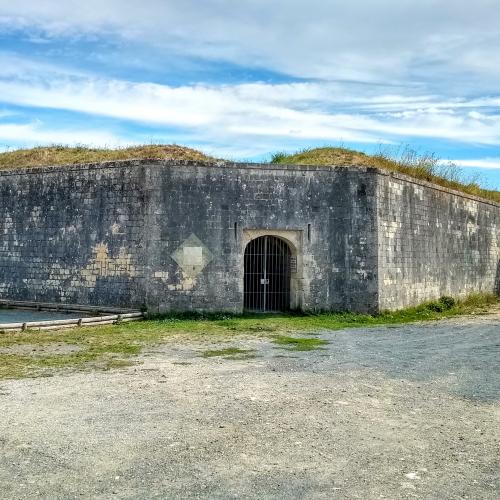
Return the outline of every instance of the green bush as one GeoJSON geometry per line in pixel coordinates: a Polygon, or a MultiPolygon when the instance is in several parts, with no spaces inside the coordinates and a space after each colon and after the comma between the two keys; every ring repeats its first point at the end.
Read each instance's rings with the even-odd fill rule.
{"type": "Polygon", "coordinates": [[[456,301],[453,297],[447,296],[442,296],[436,301],[431,301],[424,306],[429,310],[435,312],[441,312],[446,311],[452,309],[456,305],[456,301]]]}
{"type": "Polygon", "coordinates": [[[448,310],[452,308],[456,305],[456,301],[453,297],[447,296],[443,296],[439,299],[439,303],[443,304],[444,310],[448,310]]]}
{"type": "Polygon", "coordinates": [[[442,303],[438,301],[433,301],[426,304],[426,309],[427,309],[434,312],[441,312],[445,310],[445,309],[442,303]]]}

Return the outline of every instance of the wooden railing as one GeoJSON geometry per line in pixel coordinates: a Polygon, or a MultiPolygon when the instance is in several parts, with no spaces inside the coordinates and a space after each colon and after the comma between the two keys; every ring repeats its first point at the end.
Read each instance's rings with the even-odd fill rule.
{"type": "Polygon", "coordinates": [[[52,330],[78,327],[117,324],[124,322],[137,321],[144,318],[144,314],[136,310],[116,308],[109,308],[98,306],[88,306],[30,302],[0,300],[0,306],[18,309],[75,313],[86,313],[90,315],[73,318],[53,320],[33,321],[6,323],[0,323],[0,333],[31,330],[52,330]]]}

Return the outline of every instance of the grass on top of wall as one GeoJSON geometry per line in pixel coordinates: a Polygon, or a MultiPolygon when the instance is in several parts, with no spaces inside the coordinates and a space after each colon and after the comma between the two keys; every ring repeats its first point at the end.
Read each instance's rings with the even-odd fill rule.
{"type": "Polygon", "coordinates": [[[297,332],[309,335],[322,330],[336,330],[346,328],[401,324],[424,320],[436,320],[464,314],[482,314],[490,312],[498,303],[497,297],[490,295],[475,295],[460,301],[447,297],[412,308],[375,315],[348,313],[288,314],[258,314],[232,315],[223,313],[213,314],[179,314],[155,318],[140,322],[123,323],[119,325],[68,329],[58,331],[7,333],[0,334],[0,379],[45,376],[51,376],[61,370],[107,370],[136,363],[134,358],[146,348],[163,343],[192,349],[205,357],[232,356],[252,357],[254,353],[235,346],[214,349],[214,343],[260,338],[268,340],[287,349],[308,350],[322,347],[321,342],[294,337],[297,332]]]}
{"type": "MultiPolygon", "coordinates": [[[[403,148],[392,152],[389,150],[373,155],[340,147],[324,147],[312,149],[305,149],[293,154],[276,153],[272,156],[271,164],[294,164],[326,166],[356,166],[373,167],[405,174],[420,179],[435,183],[445,187],[495,201],[500,203],[500,191],[482,188],[475,177],[469,178],[464,175],[462,170],[452,163],[443,164],[434,154],[420,154],[409,148],[403,148]]],[[[198,150],[177,145],[150,144],[119,148],[93,148],[82,145],[74,147],[58,145],[13,150],[0,153],[0,169],[8,169],[91,163],[108,161],[144,159],[185,160],[206,162],[225,161],[206,155],[198,150]]]]}
{"type": "Polygon", "coordinates": [[[185,160],[198,161],[212,161],[216,160],[194,149],[176,145],[144,145],[122,148],[94,148],[83,146],[72,147],[55,145],[54,146],[19,149],[0,153],[0,169],[7,169],[77,164],[94,163],[108,161],[143,159],[185,160]]]}
{"type": "Polygon", "coordinates": [[[405,148],[394,151],[382,151],[374,155],[369,155],[361,152],[339,147],[323,147],[312,149],[305,149],[293,154],[288,154],[280,152],[276,153],[272,156],[271,163],[278,164],[290,164],[328,166],[354,166],[373,167],[385,170],[397,172],[419,179],[427,181],[449,188],[494,201],[500,202],[500,191],[482,188],[479,184],[477,177],[467,177],[459,167],[451,162],[443,164],[435,154],[420,154],[409,148],[405,148]]]}

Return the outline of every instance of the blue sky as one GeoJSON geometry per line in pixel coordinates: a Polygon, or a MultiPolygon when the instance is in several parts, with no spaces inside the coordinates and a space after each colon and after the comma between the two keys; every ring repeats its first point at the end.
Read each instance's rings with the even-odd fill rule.
{"type": "Polygon", "coordinates": [[[176,143],[196,147],[208,153],[237,160],[269,159],[270,153],[324,145],[341,145],[371,152],[408,146],[422,152],[434,152],[445,161],[451,160],[462,166],[467,175],[480,176],[482,184],[500,190],[500,30],[498,26],[498,0],[419,0],[298,1],[294,0],[202,0],[77,0],[0,1],[0,149],[57,143],[114,146],[153,142],[176,143]]]}

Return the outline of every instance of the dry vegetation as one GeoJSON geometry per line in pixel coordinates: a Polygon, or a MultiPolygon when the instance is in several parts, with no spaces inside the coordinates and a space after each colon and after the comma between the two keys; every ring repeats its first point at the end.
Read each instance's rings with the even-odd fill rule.
{"type": "Polygon", "coordinates": [[[420,179],[435,183],[439,185],[498,202],[500,202],[500,191],[484,189],[480,186],[475,178],[466,178],[460,168],[451,163],[442,164],[434,154],[419,154],[407,147],[398,153],[382,152],[372,155],[343,148],[333,147],[325,147],[313,149],[306,149],[294,154],[276,153],[272,158],[271,162],[281,164],[319,165],[328,166],[354,166],[373,167],[405,174],[420,179]]]}
{"type": "MultiPolygon", "coordinates": [[[[500,203],[500,191],[482,188],[475,179],[467,179],[458,167],[452,164],[441,164],[436,156],[431,154],[420,155],[410,149],[404,149],[398,154],[390,154],[382,152],[372,155],[343,148],[325,147],[313,149],[307,149],[294,154],[276,153],[270,163],[335,166],[356,166],[373,167],[402,173],[417,178],[436,183],[443,186],[495,201],[500,203]]],[[[54,146],[14,150],[0,154],[0,169],[8,169],[91,163],[106,161],[144,159],[186,160],[199,161],[216,161],[216,159],[196,150],[176,145],[143,145],[125,148],[111,149],[102,148],[54,146]]]]}
{"type": "Polygon", "coordinates": [[[176,145],[142,145],[132,147],[115,149],[91,148],[82,146],[74,147],[59,146],[39,147],[28,149],[20,149],[3,153],[0,153],[0,169],[6,169],[62,165],[92,163],[96,162],[138,159],[161,159],[172,160],[213,161],[214,159],[196,150],[176,145]]]}

